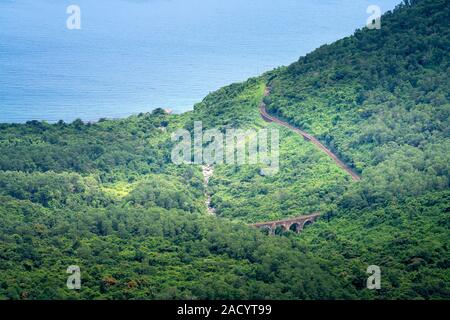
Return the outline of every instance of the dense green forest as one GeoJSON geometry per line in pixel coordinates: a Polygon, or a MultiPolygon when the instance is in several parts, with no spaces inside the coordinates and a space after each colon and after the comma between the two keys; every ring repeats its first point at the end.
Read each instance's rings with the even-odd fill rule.
{"type": "Polygon", "coordinates": [[[448,162],[450,118],[449,90],[450,86],[449,69],[450,28],[448,22],[450,7],[448,0],[436,1],[410,1],[416,5],[403,5],[394,13],[383,15],[383,27],[379,30],[358,30],[354,35],[327,46],[323,46],[277,74],[270,82],[272,93],[266,100],[271,112],[312,133],[333,149],[349,164],[364,174],[364,182],[359,185],[358,195],[354,195],[352,205],[364,206],[384,202],[394,197],[416,196],[428,191],[446,189],[449,185],[449,171],[448,162]]]}
{"type": "Polygon", "coordinates": [[[354,35],[318,49],[289,66],[280,68],[242,83],[230,85],[210,94],[190,112],[171,116],[160,109],[121,120],[106,120],[85,124],[80,120],[51,124],[33,121],[23,124],[0,124],[0,299],[450,299],[450,130],[450,26],[450,2],[445,0],[420,0],[405,2],[383,16],[381,30],[358,29],[354,35]],[[192,130],[194,121],[203,121],[203,128],[278,128],[280,132],[280,170],[276,176],[263,176],[259,166],[216,165],[210,183],[205,187],[200,165],[176,165],[171,162],[172,132],[179,128],[192,130]],[[316,136],[363,177],[356,183],[325,154],[312,144],[285,128],[264,122],[259,115],[259,104],[264,100],[269,112],[316,136]],[[317,212],[323,213],[319,220],[299,234],[288,231],[278,236],[268,236],[246,224],[317,212]],[[379,265],[382,271],[382,288],[374,291],[366,289],[368,265],[379,265]],[[81,266],[82,290],[68,290],[66,268],[71,265],[81,266]],[[210,194],[217,216],[207,215],[204,193],[210,194]],[[264,97],[265,87],[270,87],[270,95],[264,97]]]}

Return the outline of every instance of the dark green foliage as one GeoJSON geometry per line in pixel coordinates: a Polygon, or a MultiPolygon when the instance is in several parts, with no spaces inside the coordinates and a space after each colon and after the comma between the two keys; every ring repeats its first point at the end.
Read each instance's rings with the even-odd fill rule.
{"type": "Polygon", "coordinates": [[[12,299],[227,299],[289,299],[296,298],[313,299],[352,296],[352,292],[344,292],[339,280],[325,273],[312,256],[299,251],[293,241],[286,238],[270,238],[253,229],[206,216],[187,214],[180,211],[168,211],[160,208],[142,209],[111,207],[104,209],[86,209],[79,211],[48,209],[26,201],[19,201],[9,197],[1,197],[0,216],[1,220],[0,251],[0,297],[12,299]],[[65,286],[67,277],[66,270],[69,265],[79,265],[82,273],[82,288],[79,292],[68,290],[65,286]]]}
{"type": "Polygon", "coordinates": [[[75,121],[69,125],[61,123],[54,125],[36,122],[29,122],[25,125],[0,125],[2,135],[0,143],[1,152],[0,157],[0,170],[21,171],[28,172],[39,171],[43,172],[50,171],[58,172],[71,171],[83,174],[98,174],[103,182],[127,179],[131,182],[140,174],[157,173],[167,164],[170,157],[168,134],[162,129],[162,125],[170,116],[157,114],[138,117],[132,117],[126,120],[104,121],[90,125],[83,125],[81,121],[75,121]]]}
{"type": "Polygon", "coordinates": [[[375,210],[368,209],[360,210],[351,208],[339,211],[328,223],[323,221],[316,224],[302,234],[300,239],[305,249],[324,259],[333,261],[332,267],[334,272],[341,275],[356,287],[364,291],[367,275],[363,272],[354,272],[373,264],[380,266],[382,273],[382,290],[370,293],[370,297],[380,299],[443,298],[450,299],[450,257],[449,253],[450,243],[450,191],[441,192],[433,192],[417,198],[411,198],[403,202],[390,204],[375,210]]]}

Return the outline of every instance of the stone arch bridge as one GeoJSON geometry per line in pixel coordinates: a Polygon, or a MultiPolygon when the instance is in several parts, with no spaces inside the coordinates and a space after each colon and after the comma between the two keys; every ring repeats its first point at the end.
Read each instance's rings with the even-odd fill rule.
{"type": "Polygon", "coordinates": [[[292,230],[297,233],[301,232],[305,227],[311,224],[319,218],[320,214],[315,212],[314,214],[292,218],[281,220],[264,222],[252,224],[250,225],[259,229],[264,229],[268,230],[271,235],[275,234],[275,230],[279,227],[284,231],[292,230]]]}

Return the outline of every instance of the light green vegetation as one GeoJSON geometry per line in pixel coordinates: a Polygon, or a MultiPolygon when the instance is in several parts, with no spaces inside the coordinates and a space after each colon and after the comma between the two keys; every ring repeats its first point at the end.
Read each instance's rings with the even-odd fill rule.
{"type": "Polygon", "coordinates": [[[216,167],[214,177],[210,183],[213,195],[212,203],[217,209],[217,214],[222,217],[242,220],[246,222],[257,222],[275,220],[309,214],[315,212],[326,212],[332,208],[335,201],[343,194],[350,182],[349,177],[324,153],[318,150],[314,145],[292,132],[272,123],[271,126],[280,130],[280,166],[279,173],[273,176],[266,176],[261,172],[262,166],[247,165],[240,167],[225,165],[216,167]]]}

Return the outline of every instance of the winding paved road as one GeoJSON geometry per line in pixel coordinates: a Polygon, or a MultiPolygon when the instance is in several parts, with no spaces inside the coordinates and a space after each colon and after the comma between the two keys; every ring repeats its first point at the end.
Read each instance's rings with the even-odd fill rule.
{"type": "MultiPolygon", "coordinates": [[[[354,181],[358,181],[362,178],[352,170],[343,162],[338,158],[336,154],[335,154],[327,148],[317,139],[313,136],[293,126],[288,123],[277,118],[271,115],[267,112],[265,103],[263,101],[260,106],[260,113],[263,119],[268,122],[274,122],[288,128],[298,134],[302,136],[307,140],[311,142],[333,159],[339,167],[340,167],[344,170],[351,176],[354,181]]],[[[265,92],[265,96],[268,96],[270,93],[270,89],[267,88],[265,92]]]]}

